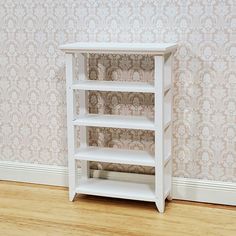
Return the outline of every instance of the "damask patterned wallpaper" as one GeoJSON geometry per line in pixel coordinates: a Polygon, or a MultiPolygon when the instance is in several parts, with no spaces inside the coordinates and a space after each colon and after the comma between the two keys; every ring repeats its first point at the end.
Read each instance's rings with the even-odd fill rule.
{"type": "MultiPolygon", "coordinates": [[[[142,42],[178,42],[179,48],[174,57],[174,166],[174,176],[236,182],[236,13],[236,0],[168,0],[164,1],[138,0],[54,0],[0,0],[0,160],[57,165],[67,165],[66,134],[66,120],[64,54],[57,47],[65,42],[84,41],[142,42]]],[[[103,79],[152,80],[153,58],[142,56],[122,57],[116,56],[90,55],[90,79],[103,79]]],[[[152,106],[153,100],[152,95],[109,93],[90,93],[90,112],[98,112],[124,114],[153,114],[152,106]]],[[[109,146],[153,150],[153,133],[129,130],[105,129],[90,129],[91,144],[109,146]]],[[[104,168],[132,172],[153,173],[153,169],[110,164],[92,163],[92,168],[104,168]]]]}

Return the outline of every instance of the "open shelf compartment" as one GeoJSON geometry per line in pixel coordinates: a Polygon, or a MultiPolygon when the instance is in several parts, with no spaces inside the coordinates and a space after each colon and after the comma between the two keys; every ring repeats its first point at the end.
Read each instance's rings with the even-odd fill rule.
{"type": "Polygon", "coordinates": [[[154,156],[149,153],[145,151],[139,150],[129,150],[113,148],[106,148],[100,147],[91,146],[84,148],[80,148],[76,151],[75,155],[75,159],[78,160],[95,161],[104,162],[108,162],[124,164],[136,165],[151,166],[155,166],[155,161],[154,156]]]}

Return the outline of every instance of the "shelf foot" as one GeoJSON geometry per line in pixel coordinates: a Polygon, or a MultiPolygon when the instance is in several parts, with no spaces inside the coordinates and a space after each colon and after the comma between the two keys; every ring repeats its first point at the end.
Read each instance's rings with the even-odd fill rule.
{"type": "Polygon", "coordinates": [[[171,201],[173,198],[171,191],[167,197],[167,200],[171,201]]]}
{"type": "Polygon", "coordinates": [[[69,201],[73,202],[75,199],[77,194],[73,191],[74,192],[70,192],[69,195],[69,201]]]}
{"type": "Polygon", "coordinates": [[[165,207],[165,201],[159,201],[161,202],[156,201],[155,203],[158,211],[160,212],[158,213],[164,213],[165,207]]]}

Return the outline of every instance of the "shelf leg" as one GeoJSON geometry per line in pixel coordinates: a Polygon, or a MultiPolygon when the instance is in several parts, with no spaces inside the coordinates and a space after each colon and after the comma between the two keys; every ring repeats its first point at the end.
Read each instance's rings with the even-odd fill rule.
{"type": "MultiPolygon", "coordinates": [[[[79,76],[79,80],[87,80],[88,77],[87,72],[87,58],[86,54],[78,54],[78,63],[79,69],[78,67],[79,76]]],[[[80,115],[84,115],[88,113],[88,92],[86,91],[79,91],[79,107],[80,107],[79,111],[80,115]]],[[[88,131],[87,127],[83,126],[80,126],[80,147],[87,147],[88,145],[88,131]]],[[[81,170],[81,177],[82,179],[86,179],[90,177],[89,162],[90,161],[82,161],[80,162],[81,170]]]]}
{"type": "Polygon", "coordinates": [[[156,205],[160,213],[164,211],[165,203],[165,198],[164,193],[165,189],[164,172],[164,56],[155,56],[154,58],[155,64],[154,62],[155,68],[154,72],[155,90],[155,119],[154,117],[155,123],[155,193],[157,201],[156,200],[156,205]]]}
{"type": "Polygon", "coordinates": [[[167,200],[171,201],[173,199],[172,194],[171,192],[167,197],[167,200]]]}
{"type": "Polygon", "coordinates": [[[160,213],[164,213],[165,207],[165,200],[161,201],[158,201],[158,199],[155,203],[157,208],[159,212],[160,213]]]}
{"type": "Polygon", "coordinates": [[[69,192],[69,201],[73,201],[76,195],[76,189],[78,178],[77,167],[76,162],[74,158],[75,144],[75,132],[74,127],[72,123],[72,121],[74,117],[74,106],[75,102],[74,99],[74,95],[72,87],[72,82],[74,78],[74,54],[72,54],[68,53],[67,55],[66,53],[66,85],[67,107],[67,134],[68,156],[68,170],[69,192]]]}
{"type": "MultiPolygon", "coordinates": [[[[172,200],[172,159],[170,161],[168,168],[165,168],[164,160],[167,153],[170,153],[172,158],[172,131],[171,134],[171,141],[170,150],[165,150],[165,132],[164,128],[165,118],[164,116],[166,107],[164,105],[165,92],[164,87],[165,81],[169,82],[171,87],[172,86],[171,69],[171,63],[172,57],[171,53],[166,55],[154,56],[155,66],[154,76],[155,82],[155,192],[157,200],[156,205],[159,211],[160,212],[164,212],[165,206],[165,198],[172,200]],[[165,195],[169,192],[168,196],[165,195]]],[[[169,129],[172,129],[172,108],[171,111],[171,124],[169,129]]],[[[172,107],[172,88],[171,89],[171,105],[172,107]]]]}
{"type": "Polygon", "coordinates": [[[169,174],[170,178],[171,179],[166,180],[166,184],[167,184],[166,188],[168,188],[169,192],[167,198],[170,202],[172,199],[172,169],[173,147],[173,139],[172,130],[173,124],[172,126],[173,116],[173,109],[172,105],[173,101],[173,90],[172,85],[173,87],[172,74],[172,57],[173,59],[172,53],[165,55],[164,70],[164,80],[170,81],[170,88],[171,88],[169,92],[171,96],[171,123],[169,127],[171,135],[170,142],[170,148],[169,152],[171,156],[171,159],[168,161],[170,162],[169,165],[170,166],[168,170],[167,177],[169,174]]]}

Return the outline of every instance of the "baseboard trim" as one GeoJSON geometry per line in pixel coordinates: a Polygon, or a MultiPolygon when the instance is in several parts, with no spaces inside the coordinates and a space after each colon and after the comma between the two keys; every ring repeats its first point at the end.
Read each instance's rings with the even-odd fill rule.
{"type": "MultiPolygon", "coordinates": [[[[201,180],[197,179],[193,179],[174,177],[173,180],[173,198],[177,199],[193,201],[204,202],[220,204],[232,205],[236,206],[236,183],[216,181],[201,180]]],[[[0,180],[5,180],[22,182],[60,186],[68,186],[68,181],[67,174],[68,176],[67,168],[59,166],[43,165],[24,163],[4,161],[0,161],[0,180]]],[[[120,179],[124,180],[145,182],[150,181],[154,181],[153,176],[127,173],[116,172],[106,171],[92,171],[92,176],[110,179],[120,179]]]]}

